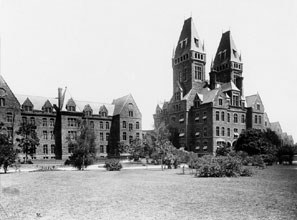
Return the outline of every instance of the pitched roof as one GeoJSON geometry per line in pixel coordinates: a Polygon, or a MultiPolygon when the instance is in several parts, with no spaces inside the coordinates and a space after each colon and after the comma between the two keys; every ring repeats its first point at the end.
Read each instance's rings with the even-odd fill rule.
{"type": "Polygon", "coordinates": [[[52,105],[54,104],[58,105],[58,100],[54,98],[44,97],[40,96],[36,96],[22,95],[17,94],[15,95],[19,102],[19,103],[23,104],[26,100],[27,99],[29,99],[33,106],[34,110],[42,110],[42,108],[48,100],[52,105]]]}
{"type": "Polygon", "coordinates": [[[221,87],[221,88],[223,92],[229,91],[233,90],[231,91],[240,91],[237,87],[233,82],[232,79],[230,82],[222,84],[221,87]]]}
{"type": "Polygon", "coordinates": [[[257,99],[257,94],[254,95],[246,96],[246,102],[247,106],[246,104],[247,107],[252,107],[255,103],[257,99]]]}
{"type": "Polygon", "coordinates": [[[113,104],[109,104],[105,103],[97,102],[84,101],[74,100],[76,104],[76,111],[80,112],[84,112],[83,111],[87,105],[89,105],[93,112],[93,114],[99,114],[100,108],[101,107],[104,105],[106,108],[108,112],[108,116],[112,116],[114,112],[115,106],[113,104]]]}
{"type": "Polygon", "coordinates": [[[220,63],[224,63],[229,61],[233,61],[241,63],[241,56],[238,52],[233,39],[230,31],[226,31],[228,32],[223,33],[221,38],[220,43],[215,56],[214,62],[214,66],[218,66],[222,64],[220,63]],[[226,55],[224,59],[221,59],[221,54],[223,53],[227,54],[226,55]]]}
{"type": "Polygon", "coordinates": [[[117,99],[113,100],[112,104],[115,106],[113,114],[116,115],[120,114],[124,106],[128,99],[131,95],[131,94],[124,96],[117,99]]]}
{"type": "Polygon", "coordinates": [[[175,58],[179,57],[184,54],[188,52],[190,50],[199,51],[197,52],[205,53],[204,49],[204,45],[198,34],[193,21],[192,17],[191,17],[184,21],[184,22],[182,30],[176,47],[175,54],[175,58]],[[181,42],[185,40],[187,39],[187,42],[185,46],[183,47],[181,47],[181,42]]]}
{"type": "Polygon", "coordinates": [[[24,101],[25,102],[21,104],[24,106],[33,106],[33,105],[29,98],[28,98],[24,101]]]}

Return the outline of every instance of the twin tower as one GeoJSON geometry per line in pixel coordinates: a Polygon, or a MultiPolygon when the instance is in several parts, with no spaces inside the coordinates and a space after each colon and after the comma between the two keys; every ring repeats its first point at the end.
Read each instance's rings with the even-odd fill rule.
{"type": "MultiPolygon", "coordinates": [[[[175,91],[178,86],[182,89],[182,96],[185,96],[194,86],[205,86],[205,72],[206,56],[204,43],[199,36],[197,32],[192,18],[188,18],[184,23],[172,60],[173,72],[173,91],[175,91]]],[[[221,40],[214,59],[211,64],[211,71],[209,74],[209,84],[207,85],[210,89],[214,89],[219,84],[227,83],[232,81],[240,91],[243,97],[243,81],[242,72],[243,66],[240,53],[238,51],[232,38],[230,31],[228,31],[222,34],[221,40]]]]}

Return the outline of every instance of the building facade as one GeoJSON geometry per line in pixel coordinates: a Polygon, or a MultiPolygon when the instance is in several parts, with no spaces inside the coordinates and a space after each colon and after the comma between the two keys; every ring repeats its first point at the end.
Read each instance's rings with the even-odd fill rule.
{"type": "Polygon", "coordinates": [[[178,130],[179,142],[179,146],[183,147],[187,150],[196,152],[201,155],[206,154],[215,154],[217,147],[225,145],[232,145],[242,131],[249,128],[264,129],[268,128],[269,119],[266,113],[265,115],[264,106],[259,95],[260,94],[244,97],[243,74],[243,64],[241,55],[236,47],[230,31],[223,33],[216,53],[209,72],[209,81],[206,80],[206,55],[204,43],[198,34],[192,18],[185,20],[176,48],[172,57],[173,79],[173,95],[169,102],[164,102],[163,106],[157,105],[154,120],[155,127],[166,126],[172,127],[178,130]]]}
{"type": "Polygon", "coordinates": [[[62,95],[62,89],[58,90],[58,98],[51,98],[35,96],[19,95],[15,95],[11,90],[0,74],[0,122],[2,122],[8,134],[15,145],[17,145],[16,139],[17,137],[16,132],[19,128],[22,122],[32,124],[36,126],[36,130],[39,141],[39,147],[38,145],[32,159],[40,159],[44,160],[53,159],[67,159],[74,150],[68,147],[69,140],[74,139],[79,132],[79,125],[84,121],[93,129],[96,137],[95,142],[96,143],[97,157],[106,157],[109,149],[110,144],[116,144],[120,142],[128,145],[133,139],[142,137],[142,116],[131,94],[115,100],[110,104],[106,103],[81,101],[73,99],[65,90],[62,95]]]}

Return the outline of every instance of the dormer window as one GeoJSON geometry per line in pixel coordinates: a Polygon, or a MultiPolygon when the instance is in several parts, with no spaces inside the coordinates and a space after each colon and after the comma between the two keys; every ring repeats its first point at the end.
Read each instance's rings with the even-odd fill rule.
{"type": "Polygon", "coordinates": [[[219,106],[222,106],[223,104],[223,99],[221,98],[219,98],[219,106]]]}
{"type": "Polygon", "coordinates": [[[45,109],[44,107],[44,112],[47,113],[52,113],[52,108],[50,107],[46,107],[45,109]]]}
{"type": "Polygon", "coordinates": [[[175,100],[178,101],[181,99],[181,93],[180,92],[176,92],[175,95],[175,100]]]}
{"type": "Polygon", "coordinates": [[[32,112],[33,110],[32,106],[23,106],[23,110],[26,112],[32,112]]]}
{"type": "Polygon", "coordinates": [[[128,111],[129,117],[133,117],[133,104],[131,103],[129,103],[128,107],[128,111]]]}
{"type": "Polygon", "coordinates": [[[197,48],[198,46],[199,48],[199,39],[195,38],[194,37],[194,42],[197,48]]]}
{"type": "Polygon", "coordinates": [[[257,110],[260,110],[260,104],[257,104],[257,110]]]}
{"type": "Polygon", "coordinates": [[[75,106],[66,106],[67,111],[73,112],[77,111],[76,110],[75,106]]]}

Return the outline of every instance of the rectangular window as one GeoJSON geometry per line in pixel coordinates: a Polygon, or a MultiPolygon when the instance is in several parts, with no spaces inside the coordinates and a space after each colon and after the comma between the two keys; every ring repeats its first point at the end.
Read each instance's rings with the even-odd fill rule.
{"type": "Polygon", "coordinates": [[[110,122],[106,122],[106,129],[108,130],[110,128],[109,123],[110,122]]]}
{"type": "Polygon", "coordinates": [[[106,141],[110,140],[109,139],[109,135],[111,134],[107,132],[106,135],[106,141]]]}
{"type": "Polygon", "coordinates": [[[48,138],[47,131],[43,131],[43,139],[47,140],[48,138]]]}
{"type": "Polygon", "coordinates": [[[31,117],[30,120],[31,125],[35,125],[35,118],[33,117],[31,117]]]}
{"type": "Polygon", "coordinates": [[[68,127],[76,127],[77,126],[77,122],[76,118],[68,118],[68,127]]]}
{"type": "Polygon", "coordinates": [[[54,132],[52,131],[50,131],[50,139],[53,140],[54,138],[54,132]]]}
{"type": "Polygon", "coordinates": [[[93,128],[94,128],[94,121],[90,121],[90,127],[93,128]]]}
{"type": "Polygon", "coordinates": [[[102,145],[100,145],[100,153],[104,153],[104,146],[102,145]]]}
{"type": "Polygon", "coordinates": [[[13,128],[11,127],[7,127],[7,134],[9,138],[11,138],[13,134],[13,128]]]}
{"type": "Polygon", "coordinates": [[[126,121],[123,121],[123,128],[126,128],[126,121]]]}
{"type": "Polygon", "coordinates": [[[203,112],[203,120],[205,124],[207,121],[207,117],[206,112],[203,112]]]}
{"type": "Polygon", "coordinates": [[[219,127],[216,127],[216,136],[219,136],[220,135],[220,131],[219,127]]]}
{"type": "Polygon", "coordinates": [[[101,120],[99,124],[100,124],[100,129],[103,129],[103,122],[101,120]]]}
{"type": "Polygon", "coordinates": [[[43,126],[46,127],[47,125],[47,118],[43,118],[43,126]]]}
{"type": "Polygon", "coordinates": [[[68,135],[70,139],[75,139],[76,135],[76,131],[68,131],[68,135]]]}
{"type": "Polygon", "coordinates": [[[230,113],[227,113],[227,122],[230,122],[230,113]]]}
{"type": "Polygon", "coordinates": [[[262,124],[262,120],[260,115],[258,118],[259,120],[259,124],[262,124]]]}
{"type": "Polygon", "coordinates": [[[22,117],[22,120],[23,124],[27,124],[27,117],[22,117]]]}
{"type": "Polygon", "coordinates": [[[227,128],[227,135],[229,138],[231,134],[230,133],[230,128],[227,128]]]}
{"type": "Polygon", "coordinates": [[[207,135],[207,127],[203,127],[203,136],[206,137],[207,135]]]}
{"type": "Polygon", "coordinates": [[[54,154],[55,152],[55,145],[51,145],[51,154],[54,154]]]}
{"type": "Polygon", "coordinates": [[[258,122],[258,116],[256,114],[254,120],[255,124],[259,123],[258,122]]]}
{"type": "Polygon", "coordinates": [[[225,128],[223,126],[221,129],[221,136],[225,136],[225,128]]]}
{"type": "Polygon", "coordinates": [[[225,116],[224,112],[221,112],[221,120],[224,121],[225,121],[224,115],[225,116]]]}
{"type": "Polygon", "coordinates": [[[7,112],[7,116],[6,120],[7,118],[7,122],[13,122],[12,112],[11,114],[11,112],[7,112]]]}
{"type": "Polygon", "coordinates": [[[104,141],[104,139],[103,132],[100,132],[100,141],[104,141]]]}
{"type": "Polygon", "coordinates": [[[257,110],[260,110],[260,104],[257,104],[257,110]]]}
{"type": "Polygon", "coordinates": [[[133,136],[129,136],[129,143],[131,144],[133,141],[133,136]]]}
{"type": "Polygon", "coordinates": [[[139,122],[136,122],[136,129],[140,129],[139,122]]]}
{"type": "Polygon", "coordinates": [[[129,131],[132,131],[133,129],[133,124],[131,123],[129,123],[129,131]]]}
{"type": "Polygon", "coordinates": [[[54,119],[51,118],[50,121],[50,126],[53,127],[54,127],[54,119]]]}
{"type": "Polygon", "coordinates": [[[136,135],[136,139],[137,137],[139,140],[140,136],[140,135],[137,131],[136,135]]]}
{"type": "Polygon", "coordinates": [[[222,106],[223,104],[223,99],[220,98],[219,101],[219,105],[222,106]]]}
{"type": "Polygon", "coordinates": [[[48,145],[43,145],[43,152],[44,154],[48,154],[48,145]]]}
{"type": "Polygon", "coordinates": [[[133,117],[133,111],[129,111],[129,117],[133,117]]]}
{"type": "Polygon", "coordinates": [[[127,140],[127,136],[126,132],[123,132],[122,138],[123,140],[127,140]]]}

